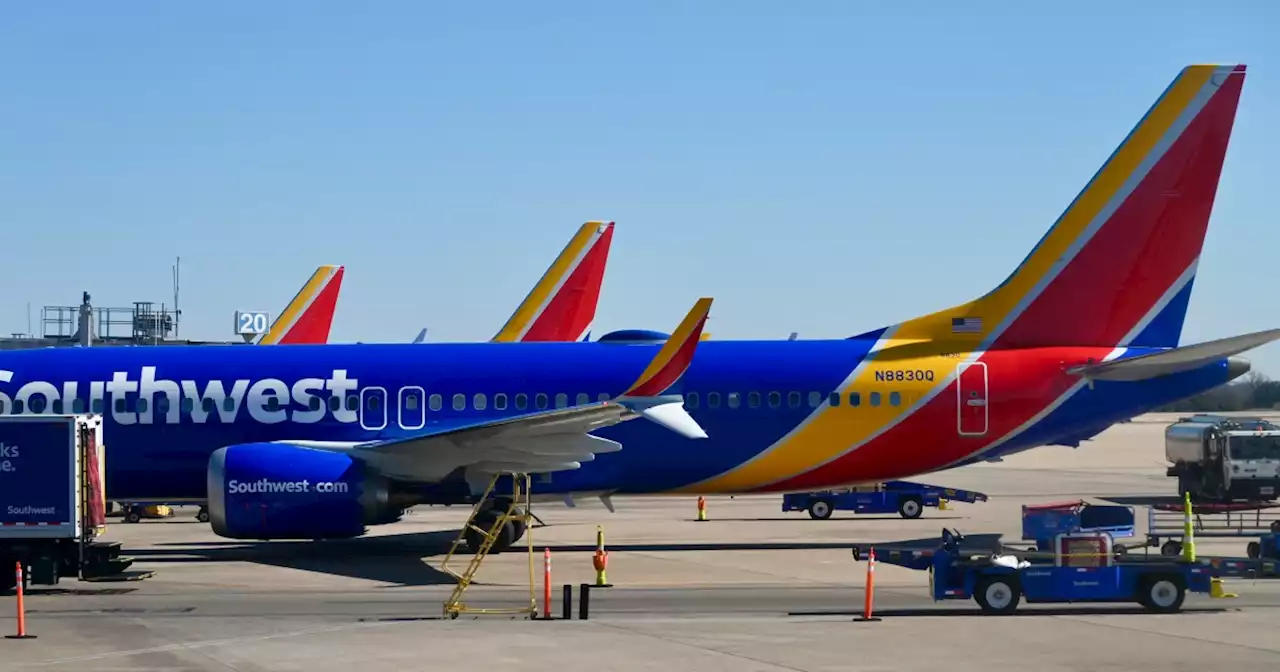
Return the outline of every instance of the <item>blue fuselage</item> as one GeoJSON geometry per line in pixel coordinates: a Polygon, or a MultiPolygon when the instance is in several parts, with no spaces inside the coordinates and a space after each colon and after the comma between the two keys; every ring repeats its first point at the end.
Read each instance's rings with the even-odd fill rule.
{"type": "MultiPolygon", "coordinates": [[[[398,437],[619,395],[634,382],[661,346],[649,344],[569,343],[509,344],[482,343],[417,345],[201,346],[60,348],[0,353],[0,402],[3,412],[102,412],[109,499],[121,501],[204,499],[208,458],[220,446],[267,441],[361,442],[398,437]]],[[[678,386],[689,411],[711,438],[692,441],[645,420],[628,421],[594,433],[622,444],[622,449],[535,483],[542,492],[599,491],[660,494],[728,472],[764,452],[815,413],[860,413],[844,398],[839,408],[828,407],[829,394],[837,392],[874,343],[874,338],[820,341],[707,341],[700,344],[692,365],[678,386]]],[[[1001,454],[1093,434],[1109,424],[1226,382],[1225,362],[1186,373],[1139,383],[1104,383],[1080,391],[1066,404],[1015,439],[998,445],[1001,454]]],[[[991,397],[991,414],[1000,413],[1001,398],[991,397]]],[[[905,451],[930,451],[930,445],[901,447],[905,451]]]]}

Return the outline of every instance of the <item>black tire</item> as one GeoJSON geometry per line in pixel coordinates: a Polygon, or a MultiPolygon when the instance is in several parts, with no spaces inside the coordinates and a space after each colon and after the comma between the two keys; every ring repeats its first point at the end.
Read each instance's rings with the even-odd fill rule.
{"type": "Polygon", "coordinates": [[[808,508],[808,513],[812,519],[819,520],[825,520],[830,518],[833,513],[833,508],[830,502],[824,499],[819,499],[812,501],[808,508]]]}
{"type": "Polygon", "coordinates": [[[1260,558],[1261,552],[1261,547],[1260,543],[1256,541],[1252,541],[1247,544],[1247,550],[1246,548],[1247,556],[1251,559],[1256,559],[1260,558]]]}
{"type": "Polygon", "coordinates": [[[980,580],[975,589],[974,598],[984,613],[995,615],[1007,615],[1015,612],[1021,599],[1021,591],[1016,578],[1001,576],[990,576],[980,580]]]}
{"type": "MultiPolygon", "coordinates": [[[[511,547],[514,542],[514,526],[509,520],[499,532],[498,537],[490,549],[489,554],[499,554],[511,547]]],[[[483,535],[475,530],[468,527],[465,533],[465,542],[473,554],[478,551],[483,540],[483,535]]],[[[497,518],[497,513],[490,516],[483,516],[474,521],[474,525],[486,530],[492,527],[497,518]]]]}
{"type": "Polygon", "coordinates": [[[1186,586],[1181,577],[1174,575],[1162,575],[1148,578],[1142,581],[1139,588],[1138,602],[1147,610],[1158,613],[1173,613],[1180,610],[1185,599],[1186,593],[1186,586]]]}
{"type": "Polygon", "coordinates": [[[908,497],[900,500],[899,511],[900,515],[905,519],[917,519],[921,517],[924,507],[922,501],[916,497],[908,497]]]}
{"type": "Polygon", "coordinates": [[[206,508],[201,508],[197,514],[196,518],[198,522],[205,523],[209,522],[210,518],[209,513],[206,508]]]}
{"type": "Polygon", "coordinates": [[[1177,557],[1181,555],[1182,551],[1182,543],[1172,539],[1165,542],[1160,549],[1161,555],[1165,557],[1177,557]]]}
{"type": "Polygon", "coordinates": [[[131,509],[125,516],[125,521],[129,523],[140,523],[142,516],[136,511],[131,509]]]}

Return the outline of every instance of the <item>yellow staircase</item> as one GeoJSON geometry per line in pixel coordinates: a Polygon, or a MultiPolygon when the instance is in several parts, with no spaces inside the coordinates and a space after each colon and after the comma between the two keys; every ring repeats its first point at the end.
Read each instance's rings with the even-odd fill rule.
{"type": "Polygon", "coordinates": [[[515,614],[526,613],[536,616],[537,608],[532,531],[530,500],[530,478],[528,474],[512,474],[512,495],[508,506],[486,530],[474,521],[485,510],[485,506],[500,477],[507,474],[498,474],[492,478],[484,493],[478,501],[442,563],[440,569],[455,577],[458,581],[443,609],[445,619],[456,619],[460,613],[491,614],[515,614]],[[504,526],[512,522],[523,523],[528,559],[529,605],[516,608],[469,608],[462,600],[463,594],[472,583],[484,559],[492,548],[504,526]],[[449,563],[460,546],[466,545],[467,531],[474,531],[482,536],[482,541],[461,575],[449,568],[449,563]]]}

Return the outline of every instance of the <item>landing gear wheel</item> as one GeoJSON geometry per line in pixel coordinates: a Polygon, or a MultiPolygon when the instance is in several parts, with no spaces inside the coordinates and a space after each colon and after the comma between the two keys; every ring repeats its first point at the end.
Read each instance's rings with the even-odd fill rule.
{"type": "MultiPolygon", "coordinates": [[[[508,549],[515,542],[515,524],[509,520],[498,533],[497,538],[489,550],[489,554],[498,554],[508,549]]],[[[465,533],[465,542],[473,554],[479,550],[484,538],[481,533],[469,527],[465,533]]],[[[472,524],[486,530],[491,529],[498,517],[498,513],[491,513],[478,517],[472,524]]]]}
{"type": "Polygon", "coordinates": [[[142,518],[142,512],[140,507],[130,507],[125,515],[125,521],[129,523],[139,523],[142,518]]]}
{"type": "Polygon", "coordinates": [[[1182,546],[1181,542],[1174,540],[1168,540],[1160,548],[1161,555],[1165,557],[1177,557],[1181,555],[1182,551],[1182,546]]]}
{"type": "Polygon", "coordinates": [[[1017,608],[1021,597],[1021,591],[1015,580],[999,576],[993,576],[980,580],[973,596],[984,613],[1002,615],[1012,614],[1017,608]]]}
{"type": "Polygon", "coordinates": [[[812,502],[808,508],[808,512],[811,518],[817,520],[824,520],[830,518],[833,511],[830,503],[825,500],[817,500],[812,502]]]}
{"type": "Polygon", "coordinates": [[[197,520],[202,523],[207,523],[210,519],[209,513],[207,507],[202,506],[199,510],[196,517],[197,520]]]}
{"type": "Polygon", "coordinates": [[[919,499],[912,497],[901,500],[899,507],[899,512],[902,517],[906,519],[917,519],[922,515],[923,509],[923,504],[919,499]]]}
{"type": "Polygon", "coordinates": [[[1179,578],[1161,576],[1144,581],[1140,588],[1139,603],[1150,611],[1162,613],[1170,613],[1178,611],[1182,606],[1186,593],[1186,587],[1179,578]]]}

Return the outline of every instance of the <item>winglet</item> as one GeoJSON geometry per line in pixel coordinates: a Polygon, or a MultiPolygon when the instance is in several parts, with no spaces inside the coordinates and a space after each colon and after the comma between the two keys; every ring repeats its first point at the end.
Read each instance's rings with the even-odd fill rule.
{"type": "Polygon", "coordinates": [[[258,345],[283,344],[322,344],[327,342],[336,309],[336,304],[343,280],[344,267],[337,265],[322,265],[315,270],[313,274],[263,336],[258,340],[258,345]]]}
{"type": "Polygon", "coordinates": [[[707,438],[707,434],[683,407],[683,398],[679,395],[665,393],[682,377],[691,364],[712,304],[712,298],[703,298],[698,301],[631,387],[619,397],[617,401],[650,420],[687,438],[707,438]]]}
{"type": "Polygon", "coordinates": [[[656,397],[668,390],[685,372],[690,366],[708,316],[713,299],[709,298],[700,298],[637,380],[622,396],[629,397],[656,397]]]}

